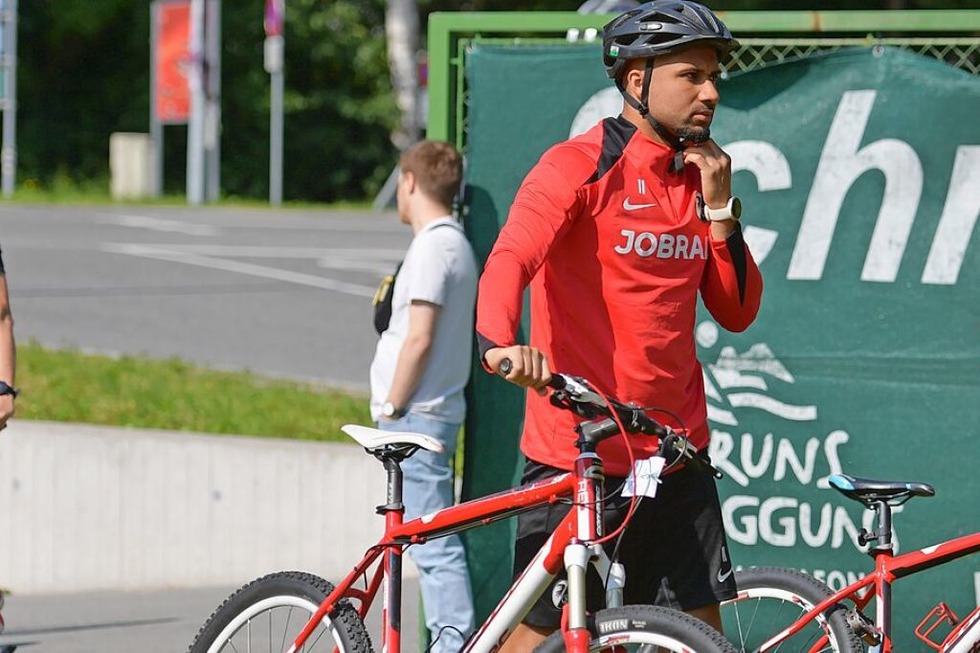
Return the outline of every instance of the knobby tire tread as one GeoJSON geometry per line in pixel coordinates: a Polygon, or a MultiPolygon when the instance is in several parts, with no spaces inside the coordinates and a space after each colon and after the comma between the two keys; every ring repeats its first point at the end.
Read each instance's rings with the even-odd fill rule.
{"type": "MultiPolygon", "coordinates": [[[[761,588],[768,588],[785,591],[795,595],[812,605],[816,605],[834,593],[825,583],[803,572],[790,568],[771,566],[759,566],[736,571],[736,581],[739,591],[761,588]]],[[[824,614],[833,637],[830,643],[836,653],[862,653],[866,650],[860,638],[847,624],[844,616],[849,607],[841,602],[824,614]]],[[[771,636],[777,633],[773,632],[766,635],[771,636]]],[[[780,647],[781,652],[787,650],[780,647]]]]}
{"type": "MultiPolygon", "coordinates": [[[[604,636],[612,634],[651,633],[673,638],[683,645],[683,650],[699,653],[736,653],[734,646],[718,632],[702,621],[682,612],[661,607],[646,605],[633,605],[617,608],[610,608],[601,610],[589,618],[588,625],[591,637],[590,651],[603,650],[594,648],[600,633],[604,636]]],[[[562,633],[558,631],[549,636],[541,645],[534,649],[534,653],[565,653],[565,645],[562,633]]]]}
{"type": "MultiPolygon", "coordinates": [[[[306,598],[317,604],[321,603],[335,588],[331,583],[313,574],[296,571],[274,572],[250,582],[232,594],[215,610],[201,627],[187,653],[206,653],[218,635],[241,613],[257,602],[270,597],[284,594],[306,598]]],[[[345,645],[345,653],[372,653],[370,638],[357,610],[346,600],[342,600],[330,620],[345,645]]]]}

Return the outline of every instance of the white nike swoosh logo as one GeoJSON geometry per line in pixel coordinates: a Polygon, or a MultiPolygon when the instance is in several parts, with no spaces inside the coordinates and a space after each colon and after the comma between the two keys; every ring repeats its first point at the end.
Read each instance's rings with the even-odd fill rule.
{"type": "Polygon", "coordinates": [[[719,570],[717,574],[717,579],[720,584],[724,582],[733,574],[733,570],[731,566],[727,572],[723,573],[719,570]]]}
{"type": "Polygon", "coordinates": [[[629,197],[626,197],[623,203],[623,208],[627,211],[633,211],[641,209],[649,208],[657,206],[657,203],[632,204],[629,197]]]}

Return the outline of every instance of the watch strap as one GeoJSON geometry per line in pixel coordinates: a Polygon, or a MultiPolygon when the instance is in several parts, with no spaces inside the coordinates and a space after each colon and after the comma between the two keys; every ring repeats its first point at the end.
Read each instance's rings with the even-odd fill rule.
{"type": "Polygon", "coordinates": [[[713,209],[704,204],[701,216],[702,220],[710,222],[716,221],[739,220],[741,213],[741,204],[739,198],[732,196],[724,207],[717,209],[713,209]]]}

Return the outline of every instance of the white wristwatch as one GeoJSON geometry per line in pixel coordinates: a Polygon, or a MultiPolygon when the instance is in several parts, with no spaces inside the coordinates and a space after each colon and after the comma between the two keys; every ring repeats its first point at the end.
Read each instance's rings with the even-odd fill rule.
{"type": "Polygon", "coordinates": [[[723,221],[730,220],[739,221],[741,213],[741,203],[738,197],[732,196],[724,207],[717,209],[713,209],[704,204],[704,219],[707,221],[723,221]]]}
{"type": "Polygon", "coordinates": [[[399,419],[404,416],[407,412],[405,409],[396,408],[392,402],[388,401],[382,405],[381,412],[382,416],[389,419],[399,419]]]}

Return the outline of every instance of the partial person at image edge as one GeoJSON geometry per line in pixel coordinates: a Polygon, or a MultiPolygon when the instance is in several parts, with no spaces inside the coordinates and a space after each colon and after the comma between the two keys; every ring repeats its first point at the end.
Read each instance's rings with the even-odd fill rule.
{"type": "MultiPolygon", "coordinates": [[[[504,358],[513,363],[506,379],[528,389],[521,448],[527,460],[523,482],[538,481],[573,467],[575,415],[550,406],[545,388],[553,370],[584,376],[617,399],[674,413],[700,450],[709,440],[703,379],[694,338],[698,294],[715,320],[729,331],[743,331],[754,321],[761,302],[762,278],[740,232],[741,205],[731,190],[731,160],[710,137],[710,124],[718,103],[719,63],[736,43],[727,27],[706,6],[686,0],[654,0],[622,14],[603,28],[603,64],[625,98],[621,116],[605,119],[584,134],[549,148],[523,181],[485,266],[478,290],[477,337],[486,371],[497,373],[504,358]],[[516,344],[524,290],[530,286],[530,345],[516,344]]],[[[664,605],[685,610],[721,630],[718,602],[734,596],[736,591],[714,478],[697,468],[682,467],[664,477],[655,498],[641,501],[620,546],[619,558],[627,567],[626,603],[664,605]]],[[[519,574],[568,509],[565,505],[519,515],[514,570],[519,574]]],[[[504,645],[502,651],[529,651],[560,625],[560,614],[547,590],[504,645]]],[[[623,438],[613,438],[598,446],[608,471],[607,488],[617,488],[631,471],[623,438]]],[[[657,454],[656,438],[629,436],[637,460],[657,454]]],[[[606,512],[610,531],[621,519],[629,500],[612,496],[606,512]]]]}
{"type": "MultiPolygon", "coordinates": [[[[466,408],[463,392],[470,374],[474,310],[478,274],[474,253],[459,223],[452,216],[452,204],[462,182],[462,157],[449,143],[425,140],[407,149],[400,158],[396,197],[399,219],[412,228],[414,236],[390,289],[391,313],[387,328],[382,332],[371,367],[371,412],[380,429],[428,434],[440,441],[445,449],[440,454],[421,449],[403,462],[405,519],[411,519],[454,504],[454,471],[452,465],[466,408]]],[[[434,653],[458,652],[474,626],[472,593],[463,542],[457,534],[406,549],[419,570],[423,607],[434,653]]]]}
{"type": "Polygon", "coordinates": [[[13,327],[13,319],[10,305],[6,274],[2,258],[2,252],[0,252],[0,430],[6,428],[8,420],[13,416],[15,409],[15,400],[18,392],[15,388],[16,353],[13,327]]]}

